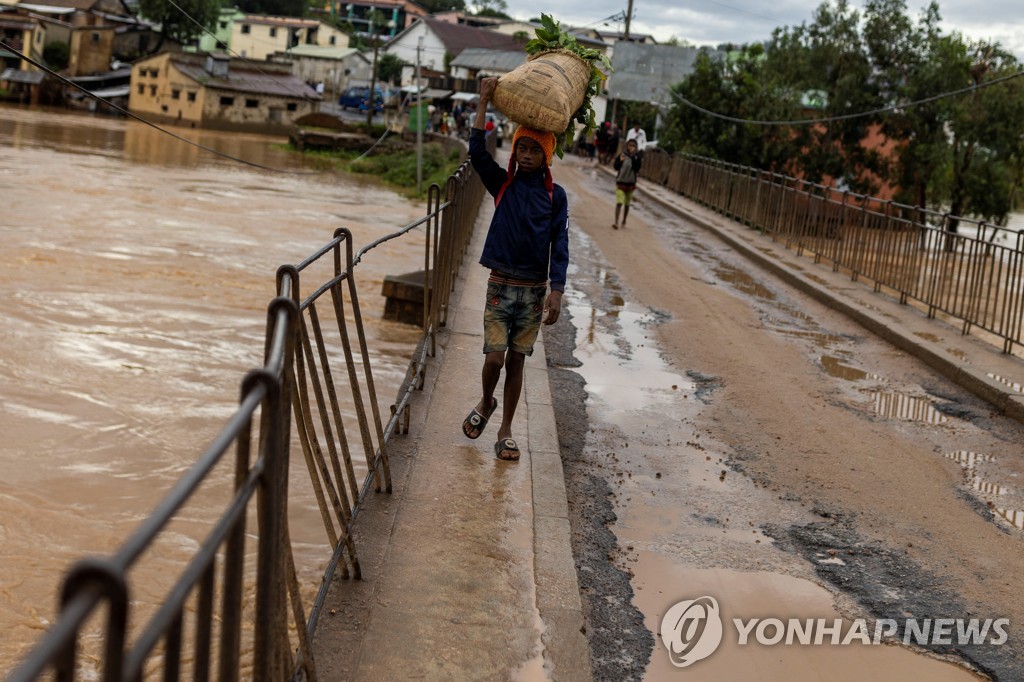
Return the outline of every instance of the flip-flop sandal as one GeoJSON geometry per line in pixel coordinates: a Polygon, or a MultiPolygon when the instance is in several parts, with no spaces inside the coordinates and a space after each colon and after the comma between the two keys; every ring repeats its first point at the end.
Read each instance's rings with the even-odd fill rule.
{"type": "Polygon", "coordinates": [[[474,408],[465,419],[463,423],[463,432],[465,436],[471,439],[476,439],[482,434],[490,418],[496,409],[497,405],[497,399],[492,397],[492,407],[489,413],[485,415],[480,413],[474,408]],[[475,429],[477,434],[473,435],[470,434],[470,429],[475,429]]]}
{"type": "Polygon", "coordinates": [[[520,457],[520,451],[515,441],[511,437],[497,441],[494,446],[495,454],[498,460],[507,461],[518,461],[520,457]],[[502,457],[502,452],[508,452],[511,456],[502,457]]]}

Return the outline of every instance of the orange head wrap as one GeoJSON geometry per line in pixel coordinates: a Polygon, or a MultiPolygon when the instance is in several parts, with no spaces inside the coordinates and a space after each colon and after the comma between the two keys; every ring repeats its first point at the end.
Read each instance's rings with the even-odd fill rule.
{"type": "Polygon", "coordinates": [[[555,136],[553,133],[534,129],[521,125],[516,128],[513,136],[512,147],[514,153],[517,141],[522,137],[527,137],[532,139],[540,145],[545,155],[546,164],[550,166],[556,142],[555,136]]]}

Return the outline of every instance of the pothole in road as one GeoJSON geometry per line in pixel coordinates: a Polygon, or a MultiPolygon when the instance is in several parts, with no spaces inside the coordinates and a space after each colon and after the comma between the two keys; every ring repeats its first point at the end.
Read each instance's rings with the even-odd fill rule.
{"type": "Polygon", "coordinates": [[[880,416],[892,419],[921,422],[936,425],[945,424],[950,420],[937,409],[929,399],[898,392],[891,392],[873,391],[871,394],[873,411],[880,416]]]}
{"type": "Polygon", "coordinates": [[[1010,508],[1005,503],[1005,497],[1014,492],[1012,488],[1003,484],[998,478],[1001,472],[993,471],[993,467],[998,466],[998,458],[994,455],[963,450],[945,453],[945,458],[952,460],[962,467],[965,481],[978,498],[983,502],[992,513],[994,518],[1013,527],[1024,530],[1024,510],[1010,508]]]}
{"type": "Polygon", "coordinates": [[[771,301],[776,298],[775,294],[766,287],[758,282],[750,275],[746,272],[729,266],[723,265],[713,270],[715,276],[721,280],[729,283],[742,292],[755,297],[771,301]]]}
{"type": "Polygon", "coordinates": [[[820,362],[823,369],[831,376],[849,381],[859,381],[868,379],[875,380],[881,380],[880,376],[865,371],[842,363],[840,359],[834,356],[826,355],[820,356],[820,362]]]}

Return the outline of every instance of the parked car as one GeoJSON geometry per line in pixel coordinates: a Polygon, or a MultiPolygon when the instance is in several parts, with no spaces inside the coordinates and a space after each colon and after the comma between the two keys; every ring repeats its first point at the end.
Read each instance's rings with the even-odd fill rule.
{"type": "MultiPolygon", "coordinates": [[[[352,108],[361,111],[365,111],[370,107],[369,96],[369,86],[354,86],[345,90],[341,95],[338,102],[342,109],[352,108]]],[[[383,105],[386,94],[382,88],[375,88],[375,109],[379,112],[383,110],[383,105]]]]}

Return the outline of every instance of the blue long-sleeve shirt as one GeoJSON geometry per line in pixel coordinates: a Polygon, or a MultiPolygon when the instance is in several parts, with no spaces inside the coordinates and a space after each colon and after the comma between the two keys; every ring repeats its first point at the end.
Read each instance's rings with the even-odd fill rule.
{"type": "MultiPolygon", "coordinates": [[[[550,195],[544,184],[545,172],[541,170],[533,173],[518,172],[503,193],[492,218],[480,260],[481,264],[518,279],[541,281],[548,279],[552,290],[564,291],[569,257],[568,248],[568,209],[566,192],[556,183],[550,195]]],[[[490,195],[497,197],[508,178],[508,171],[497,164],[485,146],[485,131],[474,128],[470,133],[469,153],[472,164],[490,195]]]]}

